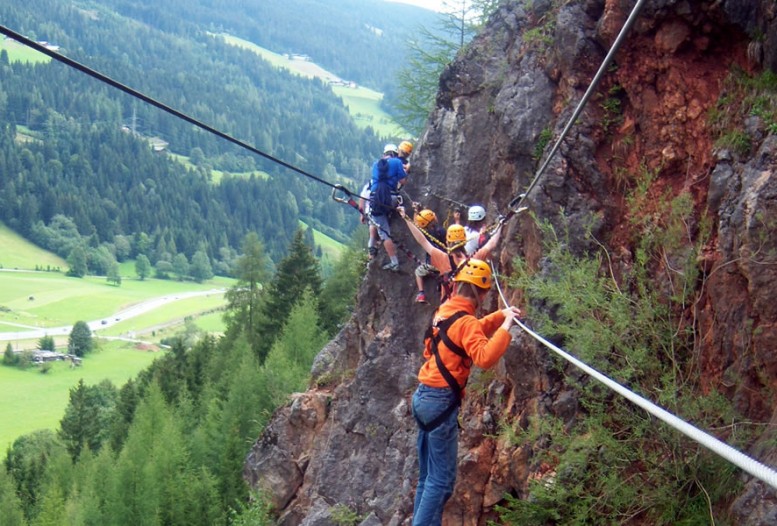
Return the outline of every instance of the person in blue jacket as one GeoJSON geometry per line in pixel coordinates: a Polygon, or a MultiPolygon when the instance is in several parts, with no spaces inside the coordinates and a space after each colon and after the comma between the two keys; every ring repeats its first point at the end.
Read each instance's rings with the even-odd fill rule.
{"type": "MultiPolygon", "coordinates": [[[[389,185],[392,191],[397,192],[406,179],[407,175],[402,162],[398,156],[398,149],[396,145],[392,144],[385,144],[384,151],[382,158],[388,160],[388,169],[389,185]]],[[[378,180],[378,165],[380,159],[372,165],[372,175],[371,179],[372,191],[376,191],[378,180]]]]}
{"type": "Polygon", "coordinates": [[[370,238],[368,244],[369,255],[371,261],[377,254],[378,244],[381,240],[389,258],[389,262],[383,265],[382,269],[399,272],[399,264],[395,246],[390,234],[390,219],[393,213],[393,209],[399,204],[398,191],[407,176],[402,162],[398,157],[398,147],[393,144],[387,144],[384,148],[383,156],[372,165],[370,208],[370,238]],[[386,203],[376,206],[374,201],[377,195],[385,196],[385,189],[393,195],[386,195],[386,203]]]}

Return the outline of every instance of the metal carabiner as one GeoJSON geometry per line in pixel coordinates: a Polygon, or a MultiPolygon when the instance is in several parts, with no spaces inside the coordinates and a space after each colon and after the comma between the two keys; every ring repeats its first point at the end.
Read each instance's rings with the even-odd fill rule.
{"type": "Polygon", "coordinates": [[[337,202],[347,204],[349,204],[349,199],[352,194],[343,186],[339,184],[334,184],[332,192],[332,199],[337,202]],[[341,192],[343,195],[343,197],[339,196],[337,192],[341,192]]]}
{"type": "Polygon", "coordinates": [[[517,205],[526,197],[526,193],[521,193],[513,199],[508,203],[508,209],[512,211],[513,213],[517,213],[521,212],[528,207],[521,207],[517,209],[513,208],[517,205]]]}

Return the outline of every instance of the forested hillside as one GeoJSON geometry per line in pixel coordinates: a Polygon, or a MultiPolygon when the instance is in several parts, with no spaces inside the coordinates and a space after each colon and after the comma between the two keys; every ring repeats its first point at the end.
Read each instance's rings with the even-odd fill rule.
{"type": "MultiPolygon", "coordinates": [[[[3,53],[0,66],[0,218],[22,234],[67,258],[76,244],[86,242],[91,270],[101,272],[106,251],[121,258],[146,252],[152,263],[181,253],[190,258],[200,250],[217,262],[236,250],[247,232],[258,231],[271,257],[277,260],[289,243],[299,218],[343,240],[357,223],[355,216],[329,199],[329,188],[290,172],[98,82],[55,61],[37,64],[13,62],[3,53]],[[167,152],[190,156],[195,167],[175,162],[165,153],[153,153],[147,140],[154,136],[167,142],[167,152]],[[211,183],[210,168],[227,172],[217,186],[211,183]],[[270,178],[243,175],[257,171],[269,172],[270,178]],[[129,250],[115,250],[130,240],[129,250]]],[[[60,46],[61,53],[293,165],[332,182],[342,181],[352,186],[364,178],[382,139],[358,129],[337,97],[320,82],[301,79],[274,69],[254,55],[212,37],[197,20],[217,22],[210,9],[225,10],[204,1],[202,5],[143,2],[133,2],[132,19],[111,9],[129,10],[123,3],[110,0],[88,4],[65,4],[51,0],[35,0],[0,7],[3,24],[22,34],[60,46]],[[165,24],[165,20],[180,20],[183,12],[198,14],[184,22],[165,24]]],[[[241,4],[231,15],[245,21],[254,7],[241,4]]],[[[255,27],[278,27],[259,11],[263,21],[255,27]]],[[[227,19],[217,29],[230,29],[227,19]]]]}
{"type": "Polygon", "coordinates": [[[171,0],[167,2],[136,2],[132,0],[102,0],[102,4],[113,7],[117,12],[167,32],[179,34],[197,34],[204,28],[218,32],[224,31],[246,39],[279,53],[300,53],[309,55],[313,60],[342,77],[381,91],[396,85],[395,75],[406,55],[406,42],[419,26],[431,27],[436,15],[430,11],[399,3],[390,3],[380,0],[342,0],[327,2],[312,0],[248,0],[240,2],[221,0],[171,0]]]}

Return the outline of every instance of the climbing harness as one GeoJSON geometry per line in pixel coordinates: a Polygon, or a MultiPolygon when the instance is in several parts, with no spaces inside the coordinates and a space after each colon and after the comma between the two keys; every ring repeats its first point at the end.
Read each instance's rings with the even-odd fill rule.
{"type": "MultiPolygon", "coordinates": [[[[772,487],[777,490],[777,471],[748,456],[729,445],[676,416],[611,379],[548,341],[532,330],[525,324],[516,318],[515,323],[526,333],[543,345],[558,355],[633,403],[678,431],[772,487]]],[[[494,270],[492,277],[495,284],[500,298],[505,307],[510,307],[500,286],[495,268],[491,260],[491,265],[494,270]]]]}
{"type": "Polygon", "coordinates": [[[430,347],[438,369],[450,388],[456,396],[455,400],[439,415],[429,423],[424,423],[416,418],[419,427],[426,432],[432,431],[445,421],[461,404],[463,387],[459,385],[440,357],[438,346],[441,340],[449,350],[461,358],[465,368],[471,368],[472,360],[461,346],[454,343],[447,335],[447,330],[459,319],[469,314],[463,311],[457,311],[449,317],[436,322],[433,320],[426,332],[424,340],[430,340],[430,347]]]}
{"type": "Polygon", "coordinates": [[[440,301],[443,303],[452,296],[454,279],[459,272],[466,266],[470,259],[468,256],[461,263],[457,265],[454,260],[451,251],[448,254],[451,270],[448,272],[440,272],[438,279],[438,285],[440,289],[440,301]]]}

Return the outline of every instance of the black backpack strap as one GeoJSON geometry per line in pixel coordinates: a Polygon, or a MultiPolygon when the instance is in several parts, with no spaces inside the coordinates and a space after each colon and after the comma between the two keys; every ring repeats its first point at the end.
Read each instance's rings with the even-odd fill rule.
{"type": "Polygon", "coordinates": [[[430,422],[425,424],[416,418],[417,423],[422,430],[429,432],[435,429],[445,420],[450,416],[450,414],[460,406],[462,398],[462,388],[445,365],[440,356],[438,345],[441,340],[450,350],[467,361],[469,367],[471,364],[471,360],[464,350],[458,345],[452,342],[446,333],[448,328],[456,321],[468,313],[459,311],[449,317],[437,323],[438,333],[434,334],[434,323],[432,323],[426,333],[425,338],[431,338],[430,346],[432,350],[436,365],[438,369],[456,396],[456,400],[451,403],[443,412],[430,422]]]}
{"type": "Polygon", "coordinates": [[[449,349],[459,356],[469,361],[469,357],[466,353],[463,348],[456,344],[448,337],[447,332],[448,329],[455,321],[468,314],[462,311],[458,311],[448,318],[440,321],[437,325],[439,329],[438,334],[438,341],[441,339],[449,349]]]}

